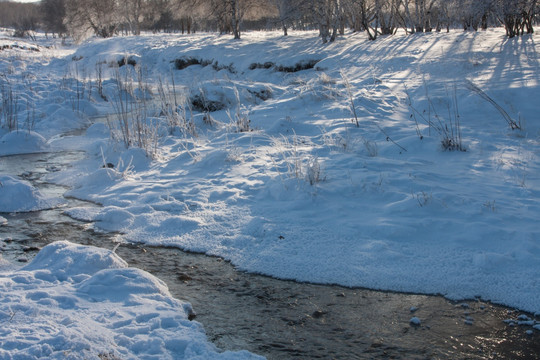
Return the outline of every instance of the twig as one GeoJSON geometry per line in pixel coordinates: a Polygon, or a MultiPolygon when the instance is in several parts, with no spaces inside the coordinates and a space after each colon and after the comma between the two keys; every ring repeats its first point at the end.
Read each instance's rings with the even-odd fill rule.
{"type": "Polygon", "coordinates": [[[344,81],[347,91],[349,99],[351,106],[351,111],[353,114],[356,126],[357,127],[359,127],[359,122],[358,117],[356,112],[356,108],[354,102],[354,100],[351,89],[351,86],[347,78],[342,71],[340,73],[342,78],[344,81]]]}
{"type": "Polygon", "coordinates": [[[380,131],[386,136],[386,140],[391,142],[397,146],[402,150],[406,152],[407,150],[407,149],[400,145],[389,136],[384,129],[382,129],[376,122],[375,124],[380,131]]]}
{"type": "Polygon", "coordinates": [[[468,89],[469,89],[477,94],[482,98],[494,106],[508,123],[512,130],[516,130],[517,129],[521,130],[521,126],[520,121],[517,122],[509,116],[509,114],[497,103],[482,90],[476,85],[471,82],[468,79],[465,83],[468,89]]]}

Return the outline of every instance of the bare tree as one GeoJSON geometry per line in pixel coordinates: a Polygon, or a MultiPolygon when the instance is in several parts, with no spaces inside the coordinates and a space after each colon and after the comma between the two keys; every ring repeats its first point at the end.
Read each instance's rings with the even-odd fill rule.
{"type": "Polygon", "coordinates": [[[272,0],[278,11],[279,23],[283,31],[285,37],[288,35],[288,30],[289,26],[300,19],[307,10],[307,0],[272,0]]]}
{"type": "Polygon", "coordinates": [[[534,31],[533,25],[538,5],[537,0],[494,0],[495,5],[494,6],[496,15],[505,28],[507,36],[512,37],[522,35],[525,33],[533,33],[534,31]]]}
{"type": "Polygon", "coordinates": [[[345,8],[350,15],[349,16],[350,21],[352,21],[353,29],[357,31],[366,31],[367,35],[370,40],[375,40],[379,34],[379,21],[377,11],[377,4],[375,0],[349,0],[345,8]]]}
{"type": "Polygon", "coordinates": [[[401,0],[375,0],[374,4],[375,8],[376,16],[380,26],[380,35],[390,35],[394,34],[398,26],[399,16],[399,9],[401,0]]]}
{"type": "Polygon", "coordinates": [[[123,17],[124,23],[129,27],[129,31],[135,35],[139,35],[141,31],[141,27],[143,19],[144,19],[145,11],[148,6],[145,0],[124,0],[118,3],[123,17]]]}
{"type": "Polygon", "coordinates": [[[488,20],[489,13],[491,12],[493,0],[454,0],[453,5],[453,14],[456,21],[461,22],[464,30],[473,30],[477,31],[479,28],[486,29],[488,20]]]}
{"type": "Polygon", "coordinates": [[[246,17],[253,17],[256,10],[264,5],[260,0],[210,0],[210,8],[209,10],[217,22],[220,33],[232,32],[235,39],[240,39],[241,35],[241,28],[246,17]]]}
{"type": "MultiPolygon", "coordinates": [[[[408,24],[411,28],[411,32],[429,32],[433,30],[432,24],[433,20],[432,18],[433,10],[436,4],[437,0],[403,0],[403,7],[405,15],[406,20],[408,24]]],[[[439,0],[442,1],[449,1],[447,0],[439,0]]]]}
{"type": "Polygon", "coordinates": [[[32,3],[6,2],[0,2],[0,26],[15,29],[13,35],[19,37],[33,37],[34,31],[37,30],[41,18],[38,4],[32,3]]]}
{"type": "Polygon", "coordinates": [[[110,37],[114,35],[120,23],[120,18],[117,3],[113,0],[67,0],[66,5],[66,14],[65,23],[68,30],[75,39],[80,41],[86,37],[91,33],[101,37],[110,37]]]}
{"type": "Polygon", "coordinates": [[[58,34],[58,36],[62,36],[68,32],[63,22],[65,17],[65,0],[42,0],[40,4],[40,8],[42,16],[42,20],[44,30],[53,34],[58,34]]]}
{"type": "Polygon", "coordinates": [[[338,0],[310,0],[309,9],[312,15],[314,23],[319,27],[319,34],[325,44],[328,41],[332,42],[336,39],[339,29],[343,29],[345,19],[344,8],[342,5],[342,1],[338,0]]]}

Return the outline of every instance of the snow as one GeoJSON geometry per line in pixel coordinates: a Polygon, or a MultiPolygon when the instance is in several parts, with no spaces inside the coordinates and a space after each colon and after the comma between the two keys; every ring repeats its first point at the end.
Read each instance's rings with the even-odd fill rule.
{"type": "Polygon", "coordinates": [[[13,131],[7,133],[0,137],[0,156],[10,155],[15,154],[44,152],[48,150],[48,145],[45,138],[39,134],[33,131],[13,131]]]}
{"type": "MultiPolygon", "coordinates": [[[[89,40],[77,47],[40,48],[44,57],[14,49],[1,52],[0,69],[9,68],[13,86],[24,98],[31,98],[37,114],[33,131],[41,135],[52,150],[79,149],[87,151],[88,159],[46,176],[49,181],[72,187],[66,194],[103,205],[99,208],[66,210],[73,217],[93,222],[97,229],[121,232],[125,241],[171,246],[225,258],[241,269],[286,279],[416,293],[441,294],[453,300],[480,298],[531,312],[540,312],[539,262],[540,128],[537,99],[540,95],[539,34],[507,39],[502,28],[483,31],[388,36],[369,42],[363,34],[350,33],[324,46],[314,32],[293,32],[286,38],[276,32],[244,33],[242,41],[205,33],[184,36],[165,34],[89,40]],[[117,130],[107,128],[105,115],[114,113],[119,79],[136,78],[133,66],[114,67],[123,56],[131,56],[144,71],[144,89],[136,90],[149,102],[145,122],[159,136],[155,150],[125,149],[117,130]],[[179,116],[186,116],[195,128],[180,124],[170,127],[165,116],[173,101],[159,104],[159,81],[177,94],[179,116]],[[188,107],[183,100],[203,95],[225,108],[206,115],[188,107]],[[175,71],[174,61],[180,57],[206,60],[211,66],[194,65],[175,71]],[[463,151],[445,151],[445,129],[462,142],[463,151]],[[317,61],[314,68],[292,73],[277,71],[281,67],[317,61]],[[85,135],[59,136],[95,121],[85,135]],[[102,66],[102,91],[108,102],[97,91],[96,66],[102,66]],[[508,119],[521,123],[521,129],[511,130],[508,119]],[[493,100],[492,104],[472,87],[471,83],[493,100]],[[276,64],[269,68],[252,66],[268,62],[276,64]],[[10,60],[17,59],[21,66],[13,67],[10,60]],[[84,87],[84,102],[78,96],[84,87]],[[16,82],[24,75],[28,82],[16,82]]],[[[118,283],[133,292],[161,292],[155,283],[141,291],[128,280],[118,283]]],[[[92,280],[92,292],[101,280],[115,282],[109,275],[92,280]]],[[[21,146],[22,138],[7,141],[4,148],[21,146]]],[[[144,276],[134,271],[120,277],[144,276]]],[[[22,106],[20,120],[30,112],[22,106]]],[[[35,290],[45,285],[35,282],[35,290]]]]}
{"type": "MultiPolygon", "coordinates": [[[[65,200],[58,198],[52,198],[46,197],[37,189],[28,182],[8,175],[0,175],[0,199],[3,199],[0,203],[0,212],[10,213],[34,211],[53,208],[62,204],[65,200]]],[[[0,224],[4,223],[1,219],[6,220],[2,217],[0,220],[0,224]]]]}
{"type": "Polygon", "coordinates": [[[107,358],[140,359],[255,359],[260,358],[245,351],[235,352],[220,352],[207,341],[203,328],[199,323],[187,319],[192,312],[190,304],[172,298],[165,284],[150,274],[135,268],[129,268],[125,262],[109,250],[74,244],[63,240],[44,247],[29,265],[13,271],[0,272],[0,288],[3,294],[0,306],[0,318],[3,324],[0,334],[0,358],[5,359],[29,358],[68,359],[100,359],[107,358]]]}

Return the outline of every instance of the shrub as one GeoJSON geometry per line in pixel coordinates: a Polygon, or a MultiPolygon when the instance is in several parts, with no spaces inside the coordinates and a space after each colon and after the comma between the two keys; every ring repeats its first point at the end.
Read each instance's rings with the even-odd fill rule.
{"type": "Polygon", "coordinates": [[[271,62],[267,62],[263,63],[252,63],[249,67],[250,70],[261,69],[269,69],[274,67],[275,65],[275,63],[271,62]]]}
{"type": "Polygon", "coordinates": [[[190,101],[194,109],[199,111],[208,113],[209,112],[213,112],[225,109],[227,107],[224,103],[207,99],[201,91],[201,94],[196,94],[191,97],[190,101]]]}
{"type": "Polygon", "coordinates": [[[273,68],[279,72],[286,72],[290,73],[311,69],[313,69],[315,66],[320,60],[303,60],[296,63],[296,64],[292,66],[277,65],[273,68]]]}
{"type": "Polygon", "coordinates": [[[144,85],[143,72],[138,66],[135,74],[137,82],[133,81],[131,72],[127,72],[124,78],[121,76],[119,71],[115,73],[117,88],[113,101],[113,106],[115,110],[114,121],[108,120],[108,124],[114,138],[122,142],[126,148],[133,147],[138,147],[144,149],[147,155],[151,157],[155,157],[157,152],[158,138],[157,124],[148,118],[148,104],[144,93],[147,89],[147,85],[144,85]]]}
{"type": "Polygon", "coordinates": [[[265,87],[261,89],[247,89],[248,92],[257,98],[263,101],[265,101],[271,98],[272,98],[273,94],[272,93],[272,89],[269,87],[265,87]]]}
{"type": "Polygon", "coordinates": [[[321,167],[317,157],[312,157],[307,160],[306,169],[306,178],[307,180],[312,186],[322,181],[322,176],[321,167]]]}
{"type": "Polygon", "coordinates": [[[290,73],[299,72],[299,71],[313,69],[320,60],[302,60],[291,66],[281,65],[277,65],[272,62],[256,63],[252,63],[249,67],[250,70],[261,69],[274,69],[275,71],[282,72],[290,73]]]}
{"type": "Polygon", "coordinates": [[[0,90],[1,99],[0,116],[0,126],[4,126],[10,131],[18,129],[18,121],[17,117],[18,113],[17,105],[19,100],[17,93],[13,89],[12,83],[4,73],[0,77],[1,81],[0,90]]]}
{"type": "Polygon", "coordinates": [[[174,65],[176,70],[182,70],[190,66],[195,65],[200,65],[204,67],[209,65],[213,63],[213,60],[204,60],[199,58],[191,57],[183,57],[175,60],[174,61],[174,65]]]}
{"type": "Polygon", "coordinates": [[[134,67],[137,65],[137,61],[136,61],[135,57],[131,56],[125,56],[123,57],[117,61],[118,67],[121,67],[127,64],[128,65],[130,65],[134,67]]]}
{"type": "Polygon", "coordinates": [[[236,74],[237,72],[235,68],[234,67],[233,63],[231,63],[228,65],[220,65],[217,60],[212,65],[212,66],[215,71],[226,70],[230,72],[232,74],[236,74]]]}
{"type": "Polygon", "coordinates": [[[426,89],[426,94],[428,105],[428,109],[421,112],[416,109],[413,105],[409,94],[407,91],[408,105],[411,113],[410,118],[414,119],[418,136],[422,139],[423,137],[420,132],[418,125],[418,117],[428,125],[429,129],[434,129],[441,137],[441,146],[443,150],[450,151],[461,151],[465,152],[466,150],[462,143],[461,128],[461,119],[457,102],[456,87],[454,86],[452,95],[450,96],[446,88],[447,96],[449,99],[446,105],[446,109],[448,116],[444,117],[440,115],[429,94],[426,83],[424,85],[426,89]]]}

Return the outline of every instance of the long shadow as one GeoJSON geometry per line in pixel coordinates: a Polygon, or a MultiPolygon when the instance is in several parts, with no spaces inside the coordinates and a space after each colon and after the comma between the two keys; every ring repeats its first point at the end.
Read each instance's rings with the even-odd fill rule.
{"type": "Polygon", "coordinates": [[[524,35],[524,36],[505,39],[500,45],[498,50],[501,55],[497,57],[501,60],[495,66],[487,85],[491,88],[507,89],[514,82],[521,78],[520,86],[528,86],[528,80],[534,80],[537,84],[540,77],[540,66],[536,49],[536,45],[532,35],[524,35]],[[532,70],[531,76],[524,76],[528,69],[532,70]]]}

